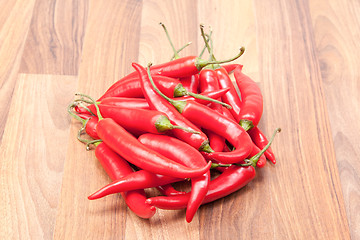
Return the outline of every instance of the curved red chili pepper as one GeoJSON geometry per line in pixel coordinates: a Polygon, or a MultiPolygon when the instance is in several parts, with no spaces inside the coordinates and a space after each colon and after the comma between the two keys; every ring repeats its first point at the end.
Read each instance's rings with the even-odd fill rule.
{"type": "Polygon", "coordinates": [[[203,128],[210,130],[228,140],[235,148],[235,150],[231,152],[219,152],[203,153],[206,158],[216,160],[222,163],[236,163],[242,161],[248,157],[252,150],[253,144],[250,137],[246,131],[238,124],[230,119],[219,113],[205,106],[195,102],[188,101],[184,107],[181,112],[182,115],[195,124],[199,125],[203,128]]]}
{"type": "MultiPolygon", "coordinates": [[[[268,144],[258,153],[251,157],[248,162],[252,164],[246,167],[233,165],[220,170],[223,170],[222,174],[210,182],[209,186],[208,191],[204,199],[203,204],[208,203],[228,195],[238,190],[248,184],[256,175],[255,166],[264,152],[268,149],[276,134],[282,130],[277,128],[268,144]]],[[[186,193],[188,194],[183,195],[167,197],[157,197],[149,198],[145,201],[148,203],[159,208],[168,209],[180,209],[185,208],[188,200],[191,193],[186,193]]]]}
{"type": "Polygon", "coordinates": [[[239,64],[225,64],[220,67],[222,67],[226,70],[228,74],[234,71],[236,67],[238,67],[242,69],[243,67],[243,65],[239,64]]]}
{"type": "MultiPolygon", "coordinates": [[[[217,76],[216,72],[213,69],[206,67],[200,71],[199,84],[200,82],[200,90],[201,92],[205,92],[219,90],[219,85],[217,76]]],[[[215,152],[222,151],[223,148],[225,143],[225,138],[211,131],[207,131],[207,135],[209,139],[210,143],[210,146],[215,152]]],[[[222,109],[223,107],[218,104],[212,103],[208,105],[208,106],[214,110],[222,114],[223,110],[222,109]]],[[[220,100],[222,99],[217,99],[220,100]]]]}
{"type": "Polygon", "coordinates": [[[97,133],[101,140],[117,153],[131,163],[137,166],[141,166],[142,169],[155,173],[180,178],[188,178],[200,176],[207,172],[211,166],[211,162],[205,167],[193,169],[182,165],[173,161],[146,147],[142,144],[132,135],[110,118],[101,119],[101,117],[97,125],[97,133]]]}
{"type": "Polygon", "coordinates": [[[186,90],[190,92],[197,93],[198,93],[199,81],[199,74],[196,74],[186,77],[180,79],[180,81],[186,90]]]}
{"type": "Polygon", "coordinates": [[[149,188],[180,181],[185,180],[181,178],[176,178],[168,176],[157,174],[152,173],[144,170],[140,170],[135,172],[134,172],[116,180],[99,189],[88,197],[89,200],[93,200],[98,199],[111,194],[129,191],[138,189],[142,189],[149,188]]]}
{"type": "MultiPolygon", "coordinates": [[[[206,162],[199,151],[192,147],[186,143],[178,139],[165,135],[143,134],[138,138],[141,143],[169,158],[186,166],[195,168],[205,166],[206,162]]],[[[186,222],[191,222],[197,210],[201,204],[207,192],[210,179],[210,170],[202,176],[201,177],[191,178],[192,185],[191,192],[188,202],[187,206],[186,217],[186,222]]]]}
{"type": "MultiPolygon", "coordinates": [[[[208,203],[224,197],[232,193],[237,191],[246,185],[250,182],[255,178],[256,174],[254,167],[250,166],[246,167],[232,166],[227,168],[215,179],[210,181],[208,191],[206,195],[202,204],[208,203]]],[[[190,193],[184,195],[172,196],[166,196],[152,197],[147,199],[146,202],[158,208],[165,209],[181,209],[186,208],[190,195],[190,193]]]]}
{"type": "Polygon", "coordinates": [[[236,119],[240,112],[241,101],[239,96],[227,72],[224,68],[219,68],[214,71],[218,74],[217,75],[220,87],[223,88],[230,88],[230,89],[222,98],[223,101],[228,104],[233,108],[229,110],[236,119]]]}
{"type": "MultiPolygon", "coordinates": [[[[95,154],[97,158],[103,167],[106,172],[112,180],[115,180],[125,176],[133,172],[133,171],[127,162],[113,151],[104,143],[100,143],[95,150],[95,154]]],[[[156,212],[156,208],[150,205],[145,203],[146,197],[144,190],[136,190],[132,191],[126,192],[121,193],[128,207],[137,215],[142,218],[149,218],[153,216],[156,212]]]]}
{"type": "Polygon", "coordinates": [[[138,73],[141,80],[142,88],[144,92],[145,97],[149,103],[150,108],[166,113],[172,124],[196,131],[197,131],[201,134],[194,134],[178,129],[174,129],[172,132],[176,137],[186,142],[195,148],[200,150],[207,151],[211,151],[208,143],[208,139],[206,135],[198,128],[192,123],[184,117],[167,101],[160,96],[155,92],[151,83],[148,76],[146,69],[139,64],[133,63],[132,65],[138,73]]]}
{"type": "Polygon", "coordinates": [[[174,188],[171,184],[167,184],[159,186],[156,187],[160,193],[167,196],[170,196],[183,195],[187,193],[183,191],[179,191],[175,189],[174,188]]]}
{"type": "MultiPolygon", "coordinates": [[[[187,130],[177,126],[173,125],[165,114],[156,110],[124,108],[120,107],[98,104],[100,111],[102,116],[106,118],[111,118],[117,123],[128,131],[137,135],[148,132],[157,134],[164,133],[169,130],[178,129],[180,128],[184,131],[188,131],[187,130]]],[[[89,109],[96,114],[96,110],[94,105],[90,105],[89,109]]]]}
{"type": "Polygon", "coordinates": [[[96,116],[92,116],[92,117],[88,119],[85,123],[85,130],[88,135],[92,138],[95,139],[99,139],[99,135],[98,137],[96,130],[96,127],[98,123],[98,118],[96,116]]]}
{"type": "MultiPolygon", "coordinates": [[[[268,143],[268,141],[266,137],[261,131],[258,127],[252,127],[248,132],[253,141],[257,147],[261,149],[265,147],[268,143]]],[[[265,154],[265,157],[270,160],[273,164],[276,164],[276,159],[271,147],[269,147],[264,154],[265,154]]]]}
{"type": "Polygon", "coordinates": [[[230,153],[218,152],[203,153],[208,158],[213,159],[222,163],[235,163],[244,160],[251,153],[253,145],[251,139],[245,130],[235,122],[216,111],[194,101],[184,101],[186,102],[175,101],[167,97],[158,90],[153,82],[150,72],[148,70],[148,78],[150,83],[157,93],[172,104],[181,114],[183,116],[195,124],[201,127],[216,133],[228,140],[236,149],[230,153]]]}
{"type": "MultiPolygon", "coordinates": [[[[134,76],[134,77],[127,79],[124,81],[119,81],[114,84],[100,97],[98,101],[100,101],[105,98],[112,97],[124,97],[139,98],[143,98],[144,96],[141,88],[141,84],[138,76],[134,76]]],[[[159,89],[163,91],[165,95],[169,97],[173,97],[176,89],[181,82],[177,79],[163,76],[155,75],[154,78],[155,83],[159,89]]]]}
{"type": "Polygon", "coordinates": [[[240,107],[241,109],[239,113],[236,118],[240,125],[246,130],[248,130],[254,126],[257,126],[259,122],[262,115],[263,109],[263,99],[261,91],[257,84],[251,78],[244,74],[242,72],[240,67],[237,67],[234,72],[234,76],[240,92],[242,101],[240,107]]]}

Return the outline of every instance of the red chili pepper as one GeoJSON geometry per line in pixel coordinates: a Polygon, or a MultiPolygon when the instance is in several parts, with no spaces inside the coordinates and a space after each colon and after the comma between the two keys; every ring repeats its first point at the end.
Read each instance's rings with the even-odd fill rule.
{"type": "MultiPolygon", "coordinates": [[[[180,129],[183,131],[191,131],[175,125],[171,124],[169,119],[164,113],[154,110],[125,108],[114,106],[105,105],[99,104],[98,106],[100,110],[102,116],[106,118],[111,118],[117,123],[128,131],[137,135],[143,133],[148,133],[146,132],[155,133],[164,133],[167,131],[175,129],[180,129]]],[[[89,108],[91,111],[96,113],[96,109],[94,105],[90,105],[89,108]]]]}
{"type": "MultiPolygon", "coordinates": [[[[240,112],[240,105],[241,101],[233,84],[228,74],[227,70],[226,70],[218,64],[212,64],[214,65],[209,65],[213,70],[216,74],[218,82],[219,82],[220,88],[228,88],[230,89],[222,98],[223,101],[228,104],[232,107],[229,111],[235,116],[240,112]]],[[[213,49],[209,44],[205,36],[204,30],[204,26],[200,24],[201,34],[204,40],[206,46],[209,52],[211,60],[215,60],[215,57],[213,53],[213,49]]],[[[209,34],[209,40],[212,46],[212,40],[209,34]]],[[[242,54],[245,50],[243,47],[242,50],[241,48],[242,54]]],[[[215,74],[211,73],[211,77],[215,74]]],[[[213,78],[216,76],[212,77],[213,78]]]]}
{"type": "MultiPolygon", "coordinates": [[[[255,166],[257,162],[262,155],[268,148],[273,140],[274,140],[275,134],[281,130],[279,127],[274,133],[271,139],[267,145],[257,154],[253,156],[249,160],[250,166],[245,167],[233,165],[224,169],[223,173],[222,173],[216,178],[210,181],[208,191],[204,199],[202,205],[216,200],[226,196],[240,189],[246,185],[254,179],[256,175],[255,166]]],[[[146,202],[158,208],[165,209],[182,209],[186,207],[189,198],[191,193],[188,193],[184,195],[174,196],[163,196],[148,198],[146,202]]]]}
{"type": "Polygon", "coordinates": [[[243,67],[243,65],[239,64],[227,64],[220,66],[222,67],[226,70],[228,74],[234,71],[236,67],[238,67],[242,69],[243,67]]]}
{"type": "MultiPolygon", "coordinates": [[[[143,134],[138,138],[141,143],[150,148],[175,161],[183,164],[186,166],[194,168],[205,166],[207,164],[205,160],[202,156],[200,152],[186,143],[178,139],[165,135],[143,134]]],[[[192,184],[191,192],[189,200],[187,205],[186,218],[186,222],[191,222],[197,210],[201,204],[207,192],[210,179],[210,170],[202,176],[201,177],[191,178],[192,184]]]]}
{"type": "MultiPolygon", "coordinates": [[[[216,200],[224,197],[232,193],[237,191],[246,185],[254,179],[256,174],[254,167],[250,166],[246,167],[233,166],[229,167],[215,179],[210,181],[208,191],[202,203],[205,204],[216,200]]],[[[186,208],[190,195],[190,193],[184,195],[172,196],[162,196],[147,198],[146,202],[151,205],[161,209],[169,209],[169,210],[186,208]]]]}
{"type": "Polygon", "coordinates": [[[150,108],[166,113],[170,120],[173,125],[181,126],[185,128],[200,132],[200,134],[193,134],[179,129],[175,129],[172,131],[175,136],[180,139],[186,142],[195,148],[204,151],[212,151],[208,143],[208,139],[206,135],[198,128],[188,120],[181,115],[171,104],[157,94],[153,89],[153,87],[148,77],[147,71],[139,64],[133,63],[132,65],[138,73],[141,80],[142,88],[144,92],[145,97],[149,103],[150,108]]]}
{"type": "MultiPolygon", "coordinates": [[[[103,95],[98,101],[100,101],[105,98],[112,97],[122,97],[143,98],[144,96],[141,88],[141,84],[138,76],[134,76],[134,77],[126,79],[125,81],[119,81],[113,84],[103,95]]],[[[155,84],[168,96],[173,98],[176,88],[181,82],[177,79],[158,75],[154,77],[155,84]]]]}
{"type": "MultiPolygon", "coordinates": [[[[254,127],[248,131],[249,134],[256,146],[261,149],[265,147],[268,143],[268,141],[266,137],[261,131],[258,127],[254,127]]],[[[264,153],[266,158],[270,160],[273,164],[276,164],[276,158],[270,146],[264,153]]]]}
{"type": "Polygon", "coordinates": [[[228,104],[233,108],[229,110],[235,118],[239,115],[240,111],[241,101],[237,92],[227,72],[224,68],[219,68],[214,71],[217,73],[218,80],[221,88],[230,88],[230,89],[222,98],[223,102],[227,103],[228,104]]]}
{"type": "Polygon", "coordinates": [[[98,199],[111,194],[139,189],[149,188],[180,181],[185,180],[181,178],[176,178],[168,176],[157,174],[152,173],[144,170],[140,170],[135,172],[134,172],[116,180],[99,189],[88,197],[89,200],[93,200],[98,199]]]}
{"type": "Polygon", "coordinates": [[[203,105],[199,104],[195,102],[187,102],[186,106],[182,110],[181,114],[192,122],[206,129],[210,130],[226,139],[235,147],[234,151],[228,153],[224,152],[219,152],[203,153],[209,159],[214,159],[222,163],[234,163],[239,162],[245,159],[249,155],[252,150],[253,144],[249,136],[246,131],[242,128],[235,122],[221,114],[203,105]]]}
{"type": "Polygon", "coordinates": [[[102,99],[100,103],[103,105],[108,105],[122,107],[130,108],[134,108],[149,109],[149,105],[146,99],[140,98],[136,98],[118,97],[110,97],[102,99]]]}
{"type": "MultiPolygon", "coordinates": [[[[232,61],[238,58],[242,55],[244,51],[244,49],[242,46],[239,53],[234,57],[230,59],[222,61],[209,61],[203,60],[195,56],[189,56],[181,58],[175,59],[171,61],[157,65],[151,66],[151,74],[169,77],[178,78],[182,78],[197,74],[201,69],[207,65],[212,64],[218,64],[232,61]]],[[[112,90],[115,86],[114,85],[138,76],[138,74],[136,71],[131,73],[119,80],[112,86],[108,90],[108,91],[112,90]]],[[[100,99],[104,98],[106,96],[102,96],[100,99]]]]}
{"type": "MultiPolygon", "coordinates": [[[[200,85],[200,90],[201,92],[205,92],[219,90],[219,85],[217,75],[215,71],[210,66],[204,68],[200,71],[200,75],[199,79],[200,85]]],[[[211,148],[216,152],[221,151],[222,151],[223,148],[225,143],[225,138],[211,131],[207,131],[207,135],[209,139],[211,148]]],[[[218,112],[222,114],[222,109],[223,107],[218,104],[210,103],[209,107],[218,112]]]]}
{"type": "Polygon", "coordinates": [[[240,107],[240,111],[236,118],[239,123],[246,131],[253,127],[258,125],[263,111],[263,99],[261,91],[257,84],[249,77],[242,73],[241,68],[237,67],[234,72],[234,76],[240,92],[242,101],[240,107]]]}
{"type": "Polygon", "coordinates": [[[186,77],[180,79],[180,81],[186,90],[190,92],[196,93],[198,92],[199,82],[199,74],[196,74],[186,77]]]}
{"type": "Polygon", "coordinates": [[[98,122],[98,118],[95,116],[94,116],[90,118],[84,123],[85,125],[85,130],[88,135],[92,138],[95,139],[99,139],[99,135],[98,137],[96,130],[96,126],[98,122]]]}
{"type": "MultiPolygon", "coordinates": [[[[104,143],[100,143],[95,150],[95,154],[97,158],[105,170],[112,180],[115,180],[125,176],[133,172],[133,171],[127,162],[113,151],[104,143]]],[[[149,218],[153,216],[156,212],[156,208],[146,203],[145,204],[146,196],[144,190],[136,190],[132,191],[126,192],[121,193],[128,207],[137,215],[142,218],[149,218]]]]}
{"type": "Polygon", "coordinates": [[[142,144],[134,137],[123,128],[110,118],[101,119],[98,115],[99,121],[97,125],[97,134],[108,146],[131,163],[142,168],[143,169],[155,173],[180,178],[188,178],[200,176],[207,172],[211,165],[211,161],[207,166],[200,168],[192,169],[175,162],[146,147],[142,144]]]}
{"type": "Polygon", "coordinates": [[[196,102],[192,101],[179,102],[171,99],[162,94],[153,82],[150,72],[148,67],[148,79],[157,93],[172,104],[181,114],[183,116],[193,123],[201,127],[214,132],[228,140],[236,149],[230,153],[218,152],[203,153],[207,158],[216,160],[222,163],[236,163],[241,161],[248,157],[252,150],[253,144],[248,134],[240,125],[216,111],[196,102]]]}
{"type": "Polygon", "coordinates": [[[170,196],[183,195],[187,193],[183,191],[179,191],[175,189],[174,188],[171,184],[166,184],[164,185],[159,186],[155,187],[160,191],[160,193],[167,196],[170,196]]]}
{"type": "MultiPolygon", "coordinates": [[[[142,98],[117,97],[106,97],[108,98],[103,98],[100,102],[100,104],[105,105],[116,106],[126,108],[133,108],[150,109],[149,105],[146,99],[142,98]]],[[[191,96],[176,97],[175,99],[180,101],[187,100],[193,100],[203,104],[208,104],[211,102],[207,99],[209,98],[213,99],[217,99],[224,95],[229,89],[224,88],[226,89],[221,89],[214,91],[205,92],[198,95],[204,96],[204,98],[195,98],[191,96]]],[[[85,109],[81,107],[76,106],[75,109],[77,113],[85,114],[89,114],[89,112],[85,109]]]]}

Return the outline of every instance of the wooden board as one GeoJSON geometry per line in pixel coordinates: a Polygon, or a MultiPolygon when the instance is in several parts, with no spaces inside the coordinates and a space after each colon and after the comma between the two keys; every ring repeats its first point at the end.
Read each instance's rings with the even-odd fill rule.
{"type": "MultiPolygon", "coordinates": [[[[198,1],[113,0],[104,2],[93,0],[76,1],[18,1],[1,2],[0,25],[0,98],[4,104],[0,108],[0,196],[0,239],[351,239],[360,239],[359,212],[360,187],[358,179],[360,174],[358,155],[360,104],[358,41],[360,33],[360,5],[355,1],[330,0],[265,2],[261,1],[198,1]],[[234,56],[241,45],[246,47],[245,55],[235,61],[244,65],[243,71],[254,79],[262,89],[264,100],[264,113],[259,127],[269,136],[276,127],[283,128],[272,146],[279,162],[274,166],[270,164],[257,171],[257,177],[243,189],[227,197],[201,207],[191,223],[186,223],[184,210],[169,211],[158,209],[154,217],[148,220],[141,219],[129,210],[120,195],[112,195],[96,201],[88,201],[87,196],[110,180],[96,159],[93,151],[86,151],[85,146],[75,138],[81,125],[67,115],[66,108],[77,91],[97,98],[114,82],[132,70],[131,63],[161,63],[171,58],[172,51],[159,22],[165,23],[177,49],[192,40],[192,44],[179,55],[198,55],[203,47],[199,26],[200,22],[213,30],[214,53],[218,60],[234,56]]],[[[154,190],[146,190],[149,195],[159,194],[154,190]]]]}

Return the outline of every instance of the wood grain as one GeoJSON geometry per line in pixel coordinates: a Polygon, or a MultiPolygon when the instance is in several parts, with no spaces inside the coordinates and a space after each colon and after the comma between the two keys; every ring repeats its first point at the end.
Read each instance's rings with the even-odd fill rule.
{"type": "MultiPolygon", "coordinates": [[[[359,176],[360,166],[357,160],[360,150],[358,146],[359,90],[359,59],[357,55],[360,24],[360,6],[357,1],[323,0],[308,1],[284,0],[275,2],[235,0],[218,1],[134,0],[119,1],[113,0],[104,2],[95,0],[69,1],[0,1],[0,99],[3,103],[0,109],[0,201],[0,239],[359,239],[359,176]],[[245,187],[227,197],[201,207],[190,224],[185,222],[185,210],[170,211],[158,209],[154,217],[148,220],[141,219],[128,209],[120,195],[113,195],[94,201],[88,201],[87,196],[110,181],[94,155],[94,150],[86,151],[84,145],[75,139],[81,124],[69,118],[65,108],[72,100],[75,92],[82,92],[97,98],[113,83],[126,74],[133,71],[132,62],[143,64],[166,62],[173,53],[159,22],[165,23],[176,48],[193,41],[180,55],[197,55],[203,47],[199,26],[200,22],[213,29],[214,51],[217,60],[235,55],[241,45],[246,47],[245,55],[235,61],[244,65],[243,71],[258,83],[264,95],[264,113],[259,126],[268,137],[277,126],[283,130],[276,138],[272,146],[278,162],[257,171],[257,177],[245,187]]],[[[146,189],[147,195],[152,196],[159,194],[155,189],[146,189]]],[[[186,184],[177,184],[175,188],[188,189],[186,184]]]]}
{"type": "Polygon", "coordinates": [[[359,82],[360,72],[358,67],[360,63],[360,59],[356,50],[360,49],[360,44],[352,37],[360,35],[359,3],[355,1],[349,1],[345,2],[337,1],[330,1],[326,3],[319,1],[309,1],[309,6],[315,33],[314,37],[324,89],[325,97],[329,111],[329,116],[336,155],[340,175],[347,214],[351,231],[350,232],[352,239],[360,239],[360,217],[357,211],[360,207],[360,164],[357,157],[360,155],[359,138],[360,125],[358,120],[360,116],[360,87],[359,82]]]}
{"type": "MultiPolygon", "coordinates": [[[[54,236],[55,239],[108,239],[112,238],[120,239],[124,237],[127,218],[127,209],[125,204],[119,196],[115,196],[97,201],[88,201],[87,196],[101,186],[110,181],[95,158],[93,151],[86,153],[85,146],[77,141],[76,136],[80,124],[73,124],[70,131],[69,147],[64,168],[64,174],[54,236]]],[[[89,5],[89,13],[84,43],[83,60],[80,65],[78,86],[77,87],[78,92],[86,93],[96,98],[103,92],[119,77],[128,72],[131,67],[131,62],[137,60],[139,46],[138,33],[140,26],[141,2],[127,1],[114,1],[105,2],[91,1],[89,5]]]]}
{"type": "Polygon", "coordinates": [[[50,239],[53,234],[56,210],[60,193],[63,166],[67,145],[69,130],[69,121],[64,116],[64,110],[71,99],[76,81],[76,77],[41,75],[19,75],[10,110],[0,150],[1,164],[0,177],[0,184],[1,204],[0,213],[2,217],[0,221],[0,239],[50,239]]]}
{"type": "Polygon", "coordinates": [[[21,62],[20,72],[25,73],[52,74],[73,75],[77,75],[82,51],[82,46],[86,22],[88,7],[88,0],[76,1],[37,0],[34,8],[34,12],[26,42],[21,62]]]}
{"type": "MultiPolygon", "coordinates": [[[[256,32],[256,20],[254,14],[254,9],[253,2],[244,0],[239,1],[233,0],[228,0],[222,4],[217,1],[204,1],[202,0],[198,2],[198,9],[197,13],[198,19],[198,23],[204,24],[205,28],[204,29],[208,32],[210,27],[213,31],[214,56],[219,60],[228,59],[238,53],[240,47],[245,46],[245,53],[237,60],[233,63],[239,63],[244,65],[244,71],[257,82],[259,81],[259,67],[256,32]]],[[[202,47],[204,45],[203,40],[200,36],[200,31],[198,31],[198,45],[202,47]]]]}
{"type": "MultiPolygon", "coordinates": [[[[281,126],[283,131],[273,149],[279,153],[282,160],[273,172],[269,188],[270,192],[269,207],[273,209],[270,221],[274,223],[272,232],[274,237],[279,236],[285,236],[292,239],[345,239],[349,238],[347,221],[342,198],[339,177],[336,167],[336,163],[330,129],[322,86],[320,71],[316,56],[310,15],[306,5],[301,5],[295,1],[281,1],[276,4],[268,5],[261,1],[255,1],[256,14],[268,18],[258,18],[258,33],[261,73],[264,91],[264,100],[267,104],[265,108],[267,122],[281,126]],[[301,227],[305,227],[306,231],[301,231],[301,227]],[[268,56],[275,56],[269,60],[268,56]],[[271,6],[272,11],[268,11],[271,6]],[[321,187],[317,184],[321,182],[321,187]]],[[[270,219],[261,217],[263,221],[270,219]]]]}
{"type": "Polygon", "coordinates": [[[148,0],[144,0],[143,5],[141,24],[139,56],[139,63],[146,66],[147,62],[162,63],[170,60],[173,53],[171,46],[167,39],[165,32],[159,23],[162,22],[166,27],[176,49],[178,49],[187,43],[192,42],[190,46],[185,49],[179,54],[180,56],[197,55],[197,44],[198,26],[196,16],[196,12],[197,6],[195,1],[185,0],[187,1],[176,1],[172,0],[168,1],[164,0],[160,1],[148,0]]]}
{"type": "MultiPolygon", "coordinates": [[[[35,1],[1,1],[0,6],[2,10],[0,14],[0,60],[1,64],[0,71],[0,101],[4,103],[10,102],[12,97],[17,77],[17,73],[19,69],[21,57],[25,40],[24,41],[24,36],[26,36],[28,31],[34,5],[35,1]]],[[[9,104],[1,104],[0,109],[0,143],[2,138],[3,133],[8,114],[9,108],[9,104]]]]}

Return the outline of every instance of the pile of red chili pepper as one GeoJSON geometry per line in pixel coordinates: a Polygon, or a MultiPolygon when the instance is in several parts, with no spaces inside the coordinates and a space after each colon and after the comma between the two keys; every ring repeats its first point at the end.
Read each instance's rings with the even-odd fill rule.
{"type": "Polygon", "coordinates": [[[256,168],[263,168],[268,160],[273,164],[277,163],[270,146],[275,134],[281,130],[277,128],[269,142],[258,126],[263,110],[263,101],[262,94],[256,83],[242,71],[243,65],[228,63],[243,55],[244,48],[233,58],[223,61],[216,60],[213,53],[211,33],[205,34],[203,25],[200,27],[205,46],[199,57],[195,56],[179,57],[179,52],[173,46],[165,26],[161,23],[174,51],[173,59],[163,64],[143,66],[133,62],[134,71],[116,82],[96,101],[86,94],[76,94],[77,98],[68,107],[68,113],[84,125],[78,132],[78,139],[87,145],[88,150],[95,148],[95,155],[112,181],[89,196],[90,200],[98,199],[111,194],[120,193],[131,210],[141,218],[150,218],[155,214],[156,208],[165,209],[186,209],[186,221],[190,223],[200,206],[226,196],[242,188],[256,177],[256,168]],[[174,183],[191,181],[188,192],[176,190],[174,183]],[[144,191],[148,188],[157,188],[158,195],[150,197],[144,191]],[[207,48],[210,58],[204,61],[201,57],[207,48]],[[235,80],[230,79],[232,73],[235,80]]]}

